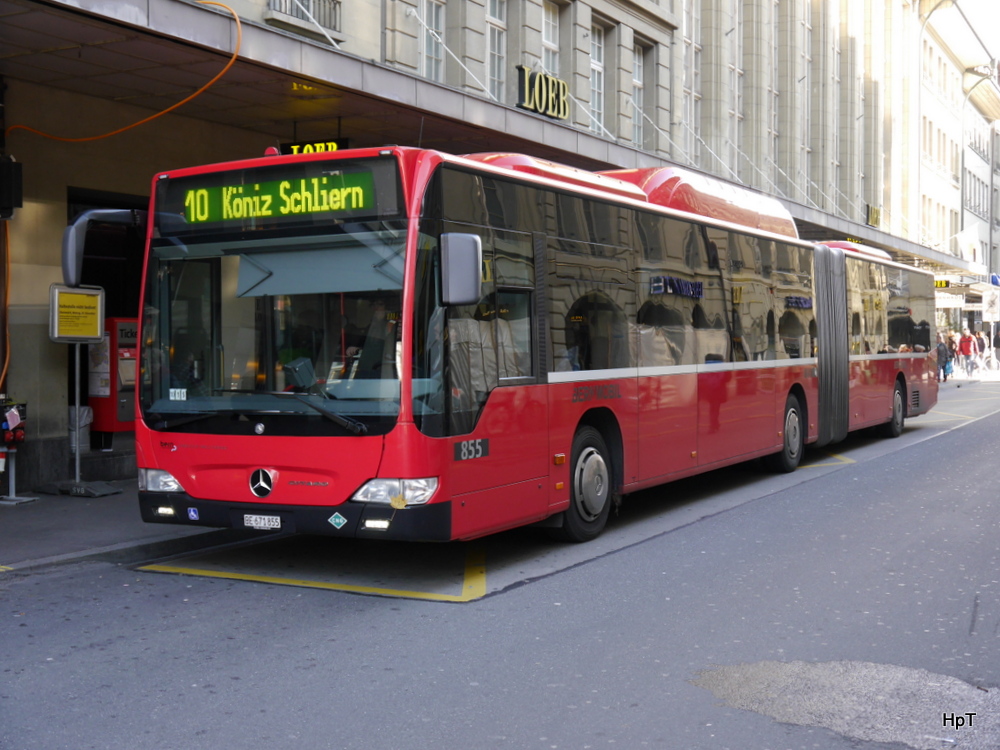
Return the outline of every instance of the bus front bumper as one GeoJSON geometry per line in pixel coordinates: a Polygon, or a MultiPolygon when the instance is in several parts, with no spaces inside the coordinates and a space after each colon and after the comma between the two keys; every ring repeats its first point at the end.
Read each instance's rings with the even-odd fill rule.
{"type": "Polygon", "coordinates": [[[195,499],[184,493],[168,493],[139,491],[139,502],[142,519],[146,522],[236,529],[288,534],[296,533],[361,538],[419,541],[449,541],[451,537],[451,502],[447,501],[395,510],[388,505],[350,502],[335,506],[295,506],[258,503],[240,503],[195,499]]]}

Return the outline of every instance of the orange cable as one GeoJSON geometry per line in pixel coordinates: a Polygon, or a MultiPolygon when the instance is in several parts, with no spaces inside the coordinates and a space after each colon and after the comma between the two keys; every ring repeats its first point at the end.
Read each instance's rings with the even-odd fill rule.
{"type": "MultiPolygon", "coordinates": [[[[166,109],[132,124],[102,135],[74,138],[66,138],[53,135],[25,125],[12,125],[3,132],[5,136],[16,130],[24,130],[52,140],[73,143],[93,141],[113,136],[147,123],[173,111],[199,96],[218,81],[236,63],[242,42],[242,28],[239,16],[231,7],[215,0],[196,0],[197,4],[212,5],[223,8],[231,13],[236,24],[237,36],[235,48],[230,60],[220,72],[198,90],[166,109]]],[[[11,267],[9,221],[0,221],[4,225],[2,251],[5,257],[5,270],[3,306],[4,328],[3,332],[4,342],[4,356],[2,368],[0,372],[0,389],[5,385],[10,359],[9,308],[10,274],[11,267]]]]}
{"type": "Polygon", "coordinates": [[[0,220],[4,227],[3,252],[6,259],[6,266],[3,291],[4,359],[0,376],[0,390],[6,392],[6,380],[10,359],[9,311],[10,275],[11,273],[9,220],[0,220]]]}
{"type": "Polygon", "coordinates": [[[93,141],[116,135],[149,122],[173,111],[200,95],[219,80],[233,65],[237,60],[242,40],[242,29],[239,17],[233,9],[221,2],[214,0],[195,0],[199,4],[212,5],[222,7],[232,14],[236,24],[237,32],[237,38],[235,47],[232,57],[226,65],[217,75],[195,92],[173,105],[162,111],[129,125],[102,135],[74,138],[65,138],[49,134],[25,125],[13,125],[6,129],[5,136],[16,130],[25,130],[43,137],[64,142],[75,143],[93,141]]]}

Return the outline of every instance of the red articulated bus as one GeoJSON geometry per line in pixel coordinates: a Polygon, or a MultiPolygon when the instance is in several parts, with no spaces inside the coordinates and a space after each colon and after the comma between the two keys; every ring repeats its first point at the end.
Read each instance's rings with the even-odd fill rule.
{"type": "Polygon", "coordinates": [[[866,426],[898,436],[906,417],[925,413],[936,403],[933,276],[856,245],[799,241],[791,218],[777,201],[676,168],[595,174],[515,154],[450,155],[414,148],[390,147],[259,159],[171,171],[154,178],[143,294],[136,439],[142,515],[145,521],[404,540],[467,539],[538,522],[569,541],[595,538],[624,494],[756,457],[785,472],[797,467],[807,443],[828,444],[866,426]]]}

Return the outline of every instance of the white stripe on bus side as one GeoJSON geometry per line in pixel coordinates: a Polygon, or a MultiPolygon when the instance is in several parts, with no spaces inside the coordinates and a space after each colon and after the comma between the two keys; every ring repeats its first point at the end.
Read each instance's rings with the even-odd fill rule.
{"type": "Polygon", "coordinates": [[[793,359],[747,361],[743,362],[724,362],[693,365],[659,366],[582,371],[558,371],[548,373],[548,383],[573,383],[624,378],[667,376],[701,373],[728,372],[780,368],[817,366],[818,362],[817,358],[797,358],[793,359]]]}

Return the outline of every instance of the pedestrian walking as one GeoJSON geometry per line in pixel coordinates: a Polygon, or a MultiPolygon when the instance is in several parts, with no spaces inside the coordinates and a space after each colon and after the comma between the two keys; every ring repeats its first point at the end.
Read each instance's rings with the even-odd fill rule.
{"type": "Polygon", "coordinates": [[[961,337],[958,343],[959,353],[961,354],[963,366],[966,372],[967,376],[971,378],[976,366],[976,359],[978,356],[978,348],[975,337],[972,336],[968,328],[965,328],[961,337]]]}
{"type": "Polygon", "coordinates": [[[936,352],[937,358],[938,382],[947,382],[948,375],[951,374],[952,366],[952,357],[948,346],[945,342],[944,338],[942,334],[937,334],[936,352]]]}
{"type": "Polygon", "coordinates": [[[977,360],[977,366],[984,371],[986,370],[988,351],[989,353],[989,345],[982,331],[977,331],[975,335],[978,353],[977,360]]]}

